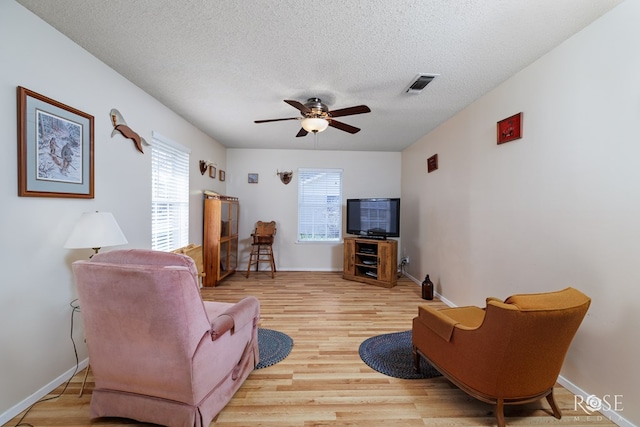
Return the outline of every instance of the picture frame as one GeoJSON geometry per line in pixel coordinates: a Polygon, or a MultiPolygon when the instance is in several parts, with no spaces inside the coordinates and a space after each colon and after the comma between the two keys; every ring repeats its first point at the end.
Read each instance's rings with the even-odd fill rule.
{"type": "Polygon", "coordinates": [[[428,158],[427,161],[427,172],[430,173],[438,169],[438,156],[439,155],[435,154],[434,155],[428,158]]]}
{"type": "Polygon", "coordinates": [[[210,178],[216,179],[216,174],[217,168],[211,165],[210,165],[209,168],[209,174],[210,178]]]}
{"type": "Polygon", "coordinates": [[[94,198],[94,117],[79,110],[25,88],[18,85],[17,90],[18,118],[18,196],[27,197],[94,198]]]}
{"type": "Polygon", "coordinates": [[[518,139],[522,138],[522,112],[521,112],[497,122],[497,143],[498,145],[518,139]]]}
{"type": "Polygon", "coordinates": [[[259,179],[259,174],[255,173],[249,173],[248,176],[248,183],[253,184],[257,184],[259,179]]]}
{"type": "Polygon", "coordinates": [[[225,181],[226,177],[226,174],[224,170],[219,170],[219,179],[221,182],[225,181]]]}

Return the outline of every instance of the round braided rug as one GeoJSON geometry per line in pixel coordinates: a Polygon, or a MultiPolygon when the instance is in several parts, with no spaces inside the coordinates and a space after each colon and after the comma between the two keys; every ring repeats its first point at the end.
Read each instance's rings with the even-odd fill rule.
{"type": "Polygon", "coordinates": [[[442,375],[438,371],[429,364],[426,360],[422,359],[420,364],[421,372],[417,373],[414,368],[412,338],[411,337],[411,330],[398,332],[375,336],[367,339],[360,345],[359,352],[361,359],[374,370],[391,377],[405,379],[420,379],[437,377],[442,375]]]}
{"type": "Polygon", "coordinates": [[[268,329],[258,328],[258,338],[259,356],[260,360],[255,369],[261,369],[275,364],[286,358],[289,354],[293,346],[293,340],[288,335],[278,331],[268,329]]]}

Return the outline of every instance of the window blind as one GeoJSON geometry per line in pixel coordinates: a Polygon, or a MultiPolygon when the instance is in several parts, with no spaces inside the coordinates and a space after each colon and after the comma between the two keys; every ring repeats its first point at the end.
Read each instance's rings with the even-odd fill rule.
{"type": "Polygon", "coordinates": [[[317,242],[340,241],[342,234],[342,169],[320,169],[300,168],[298,172],[298,241],[305,242],[317,242]]]}
{"type": "Polygon", "coordinates": [[[189,150],[185,147],[170,141],[155,133],[153,134],[151,151],[152,173],[152,250],[169,251],[188,245],[189,215],[189,150]]]}

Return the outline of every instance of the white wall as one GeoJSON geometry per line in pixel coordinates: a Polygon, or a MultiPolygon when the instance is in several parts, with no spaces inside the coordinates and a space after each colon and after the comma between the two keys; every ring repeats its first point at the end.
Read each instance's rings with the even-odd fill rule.
{"type": "MultiPolygon", "coordinates": [[[[506,296],[514,292],[543,291],[573,285],[593,297],[593,303],[568,356],[562,376],[592,394],[623,394],[625,418],[640,425],[640,408],[631,404],[640,401],[636,385],[640,380],[634,361],[640,359],[638,289],[640,274],[634,263],[639,252],[640,169],[636,166],[640,151],[636,128],[640,114],[640,66],[636,43],[640,38],[638,0],[629,0],[400,154],[301,151],[230,150],[226,150],[13,1],[0,1],[0,130],[4,156],[0,156],[0,195],[3,201],[0,219],[3,279],[0,288],[0,344],[0,423],[5,421],[24,403],[63,377],[76,364],[69,338],[70,301],[76,297],[69,264],[90,254],[86,250],[69,251],[61,248],[76,219],[86,210],[113,211],[132,247],[150,247],[150,155],[136,152],[131,142],[110,137],[109,109],[118,107],[131,127],[148,139],[153,130],[192,149],[191,241],[202,241],[202,188],[240,197],[242,234],[247,238],[256,219],[277,219],[279,226],[276,250],[280,269],[340,270],[342,263],[341,245],[303,245],[295,243],[296,173],[298,167],[339,167],[345,169],[345,197],[399,196],[402,183],[402,237],[399,254],[412,256],[408,272],[418,278],[430,272],[442,294],[457,304],[483,304],[486,295],[506,296]],[[16,86],[20,85],[95,116],[95,200],[17,197],[16,86]],[[524,138],[499,147],[495,145],[495,122],[518,111],[524,111],[524,138]],[[211,160],[227,172],[226,184],[198,173],[199,159],[211,160]],[[440,170],[426,175],[426,157],[438,152],[440,170]],[[275,175],[276,170],[294,170],[294,181],[285,187],[275,175]],[[260,184],[247,184],[246,175],[259,172],[260,184]]],[[[86,358],[80,321],[75,336],[81,359],[86,358]]]]}
{"type": "MultiPolygon", "coordinates": [[[[249,251],[250,235],[257,220],[277,221],[277,232],[274,246],[277,268],[283,270],[338,271],[342,269],[343,243],[297,243],[297,214],[298,168],[343,168],[343,201],[349,198],[382,197],[400,197],[401,153],[298,150],[264,150],[228,149],[227,154],[228,169],[227,176],[228,194],[240,198],[240,269],[246,269],[249,251]],[[289,185],[284,185],[276,174],[278,170],[295,172],[289,185]],[[259,184],[248,184],[247,173],[259,173],[259,184]]],[[[323,138],[331,138],[331,129],[320,135],[320,145],[323,138]]],[[[347,219],[343,202],[343,225],[347,219]]]]}
{"type": "Polygon", "coordinates": [[[585,391],[601,397],[607,394],[623,395],[624,411],[614,415],[640,425],[640,371],[637,366],[640,355],[638,302],[640,298],[640,270],[637,266],[640,249],[640,142],[637,129],[640,122],[640,25],[640,1],[629,0],[483,97],[402,153],[402,196],[404,207],[402,241],[412,259],[408,272],[418,278],[430,272],[440,294],[457,305],[484,305],[485,296],[506,297],[512,293],[547,291],[573,286],[592,297],[592,306],[571,347],[562,372],[562,378],[585,391]],[[496,142],[496,121],[523,111],[523,139],[498,146],[496,142]],[[440,169],[427,175],[426,159],[437,152],[440,169]]]}
{"type": "MultiPolygon", "coordinates": [[[[54,383],[66,378],[66,373],[76,365],[69,334],[71,310],[69,303],[77,297],[70,269],[71,262],[88,257],[91,250],[65,250],[62,245],[82,212],[95,210],[112,211],[129,241],[127,247],[149,248],[151,236],[150,215],[150,147],[142,154],[134,149],[133,143],[120,137],[111,138],[110,109],[117,107],[132,128],[150,142],[152,130],[191,148],[191,241],[202,242],[202,188],[225,192],[225,184],[198,173],[198,159],[212,159],[225,168],[226,154],[224,148],[119,75],[14,1],[0,1],[0,143],[3,154],[0,158],[0,197],[2,201],[0,220],[2,284],[0,288],[0,312],[3,320],[0,324],[0,423],[4,422],[27,402],[34,399],[54,383]],[[17,129],[16,86],[21,86],[95,116],[95,198],[91,200],[17,197],[17,129]]],[[[81,322],[77,316],[74,335],[81,360],[86,358],[81,322]]]]}

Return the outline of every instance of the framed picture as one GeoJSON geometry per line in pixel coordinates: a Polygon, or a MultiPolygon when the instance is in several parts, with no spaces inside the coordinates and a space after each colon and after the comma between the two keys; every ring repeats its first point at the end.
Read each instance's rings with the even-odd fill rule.
{"type": "Polygon", "coordinates": [[[35,197],[94,198],[94,117],[76,109],[22,87],[17,87],[18,105],[18,195],[35,197]]]}
{"type": "Polygon", "coordinates": [[[225,181],[226,175],[224,170],[220,170],[219,173],[219,180],[221,181],[225,181]]]}
{"type": "Polygon", "coordinates": [[[210,165],[209,168],[209,174],[210,178],[216,179],[216,171],[217,171],[216,167],[210,165]]]}
{"type": "Polygon", "coordinates": [[[248,176],[248,183],[258,183],[258,181],[259,175],[256,173],[249,173],[248,176]]]}
{"type": "Polygon", "coordinates": [[[518,139],[522,138],[522,112],[521,112],[512,116],[497,122],[497,143],[498,145],[518,139]]]}
{"type": "Polygon", "coordinates": [[[438,156],[439,155],[435,154],[434,155],[428,158],[427,161],[427,172],[430,173],[438,169],[438,156]]]}

